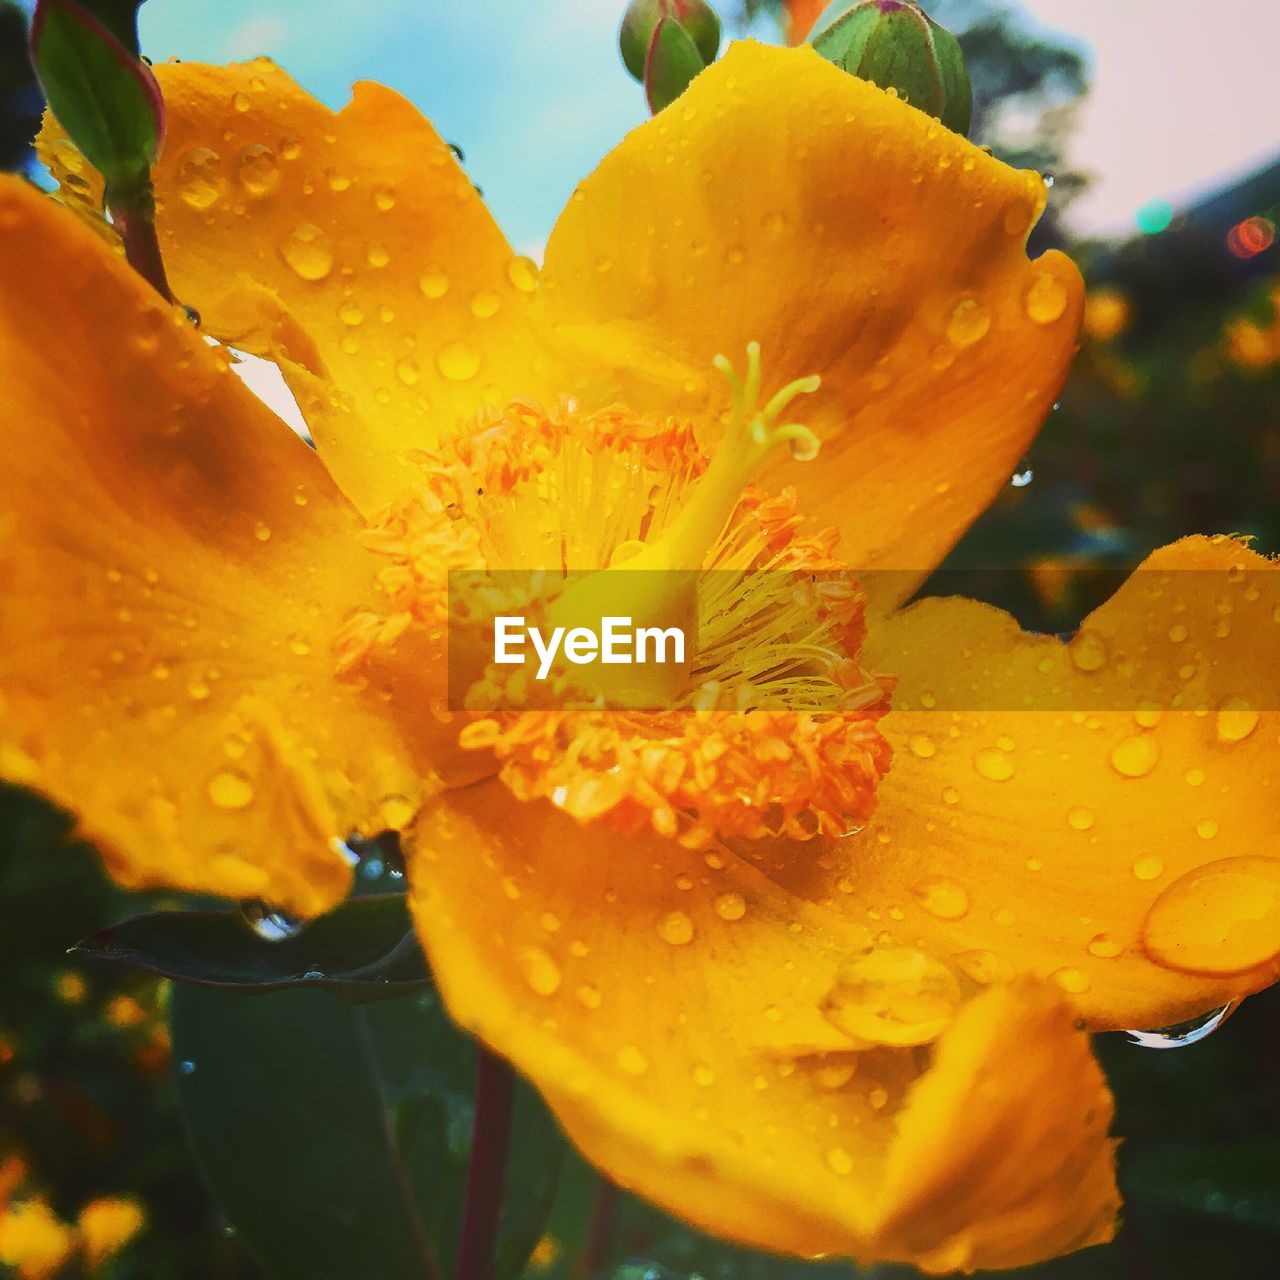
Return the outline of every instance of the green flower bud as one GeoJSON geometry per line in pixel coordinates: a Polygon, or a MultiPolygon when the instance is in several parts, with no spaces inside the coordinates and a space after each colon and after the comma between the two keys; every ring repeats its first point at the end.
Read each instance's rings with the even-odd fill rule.
{"type": "MultiPolygon", "coordinates": [[[[624,64],[633,78],[642,83],[646,82],[646,67],[660,24],[665,22],[680,27],[700,57],[700,69],[714,62],[719,51],[721,36],[721,24],[718,14],[706,0],[632,0],[624,16],[619,37],[619,45],[624,64]]],[[[675,37],[667,35],[665,40],[674,41],[675,37]]]]}
{"type": "Polygon", "coordinates": [[[819,54],[851,74],[896,92],[905,100],[962,135],[967,133],[972,115],[972,89],[961,49],[956,38],[926,15],[913,0],[836,0],[820,18],[808,40],[819,54]]]}
{"type": "Polygon", "coordinates": [[[67,0],[37,0],[30,37],[31,61],[50,107],[74,144],[105,177],[108,203],[145,201],[150,199],[150,168],[163,138],[163,105],[159,87],[149,67],[136,54],[136,10],[141,0],[98,2],[102,17],[92,12],[94,5],[67,0]]]}

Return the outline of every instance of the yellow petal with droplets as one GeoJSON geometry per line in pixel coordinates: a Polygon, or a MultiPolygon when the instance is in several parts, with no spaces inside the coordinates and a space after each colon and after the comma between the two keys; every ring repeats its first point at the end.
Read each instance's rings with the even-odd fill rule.
{"type": "Polygon", "coordinates": [[[1096,1028],[1157,1028],[1181,1022],[1269,984],[1280,972],[1274,866],[1280,839],[1280,622],[1280,566],[1233,540],[1197,538],[1156,551],[1070,643],[1024,633],[1007,613],[959,598],[924,600],[871,630],[863,655],[870,668],[897,674],[894,708],[880,723],[896,750],[872,823],[819,860],[783,851],[769,863],[784,882],[861,920],[875,912],[889,939],[960,961],[977,983],[1023,972],[1051,979],[1096,1028]],[[908,745],[924,733],[937,749],[925,758],[908,745]],[[1169,639],[1173,626],[1185,628],[1186,639],[1169,639]]]}
{"type": "Polygon", "coordinates": [[[628,136],[581,186],[556,225],[548,246],[539,316],[549,344],[596,376],[613,373],[597,397],[619,396],[640,411],[697,411],[720,404],[721,388],[707,373],[711,357],[760,342],[769,376],[780,382],[819,373],[823,387],[804,404],[804,421],[825,437],[819,465],[784,470],[809,517],[841,528],[841,557],[857,569],[892,569],[865,584],[880,606],[906,597],[1010,478],[1066,376],[1082,309],[1083,287],[1075,267],[1058,252],[1028,262],[1025,238],[1046,203],[1041,178],[1003,165],[923,113],[803,49],[783,50],[739,41],[673,105],[628,136]]]}
{"type": "MultiPolygon", "coordinates": [[[[184,62],[156,67],[166,101],[167,141],[156,171],[160,240],[176,295],[199,310],[208,331],[219,336],[236,320],[222,306],[226,287],[240,272],[249,275],[309,337],[323,371],[354,410],[346,433],[336,429],[317,437],[327,462],[345,492],[367,512],[396,496],[397,473],[388,456],[428,444],[484,407],[516,396],[549,394],[535,369],[535,347],[525,318],[534,278],[529,264],[514,254],[450,149],[412,105],[388,88],[361,82],[348,106],[334,114],[271,63],[261,60],[222,68],[184,62]]],[[[275,356],[269,344],[256,353],[275,356]]]]}
{"type": "Polygon", "coordinates": [[[361,825],[382,828],[387,797],[415,798],[420,786],[401,741],[358,692],[333,680],[332,633],[371,585],[376,565],[356,541],[362,524],[312,453],[229,372],[226,359],[66,211],[15,178],[0,182],[0,379],[9,450],[0,475],[0,773],[37,788],[76,813],[120,880],[136,885],[168,885],[230,896],[256,896],[311,914],[335,903],[348,886],[349,869],[331,843],[361,825]]]}
{"type": "Polygon", "coordinates": [[[497,781],[448,793],[427,807],[412,838],[414,914],[450,1013],[533,1079],[576,1144],[613,1179],[707,1230],[775,1251],[935,1263],[955,1258],[971,1266],[1015,1265],[1108,1237],[1117,1204],[1106,1127],[1111,1110],[1098,1071],[1061,998],[1033,985],[991,992],[961,1009],[951,1002],[956,989],[902,952],[858,969],[857,960],[877,953],[869,930],[803,903],[724,850],[692,851],[649,833],[628,840],[583,827],[544,801],[519,802],[497,781]],[[1005,1135],[1018,1160],[991,1160],[990,1133],[1005,1135]],[[981,1183],[982,1195],[970,1195],[952,1186],[951,1176],[981,1183]],[[929,1020],[918,1034],[901,1034],[912,1018],[929,1020]],[[937,1041],[935,1067],[917,1043],[937,1041]],[[919,1155],[923,1128],[934,1148],[919,1155]]]}

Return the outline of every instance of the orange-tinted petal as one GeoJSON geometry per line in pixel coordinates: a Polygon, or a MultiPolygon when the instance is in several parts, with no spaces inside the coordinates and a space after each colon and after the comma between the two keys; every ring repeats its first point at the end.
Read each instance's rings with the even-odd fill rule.
{"type": "Polygon", "coordinates": [[[628,136],[576,193],[555,228],[547,250],[541,318],[549,343],[592,371],[611,370],[612,384],[637,410],[696,411],[724,394],[709,362],[719,352],[736,359],[749,341],[759,341],[771,383],[819,373],[823,388],[802,403],[800,416],[826,438],[817,464],[786,467],[785,480],[801,489],[801,510],[842,530],[841,558],[857,569],[888,568],[905,571],[867,585],[885,597],[907,595],[1007,481],[1062,384],[1075,343],[1084,292],[1076,268],[1057,252],[1029,263],[1024,242],[1046,199],[1040,176],[1010,169],[913,108],[824,61],[810,49],[783,50],[739,42],[663,113],[628,136]]]}
{"type": "Polygon", "coordinates": [[[362,824],[382,826],[379,802],[390,797],[401,816],[417,785],[400,744],[353,691],[334,682],[331,637],[348,609],[369,589],[376,564],[356,542],[361,523],[310,450],[227,371],[226,361],[75,218],[22,182],[6,178],[0,186],[0,382],[7,447],[0,488],[0,774],[41,789],[80,815],[87,835],[101,843],[112,871],[130,884],[166,884],[233,896],[260,896],[311,913],[333,903],[345,891],[350,871],[330,842],[362,824]]]}
{"type": "Polygon", "coordinates": [[[345,109],[335,114],[268,61],[260,60],[224,68],[187,63],[156,67],[166,100],[168,141],[156,172],[161,242],[176,295],[199,310],[209,333],[250,344],[257,354],[290,359],[330,378],[353,413],[314,425],[317,442],[339,484],[367,512],[395,495],[388,454],[423,446],[489,403],[544,391],[535,381],[533,344],[524,315],[537,279],[533,265],[515,256],[449,148],[413,106],[389,89],[362,82],[345,109]],[[312,360],[260,330],[256,344],[244,334],[243,293],[231,288],[240,274],[249,277],[284,318],[269,328],[302,330],[314,348],[312,360]]]}
{"type": "Polygon", "coordinates": [[[1280,566],[1230,539],[1188,539],[1154,553],[1111,600],[1089,617],[1071,645],[1022,632],[1008,614],[961,599],[925,600],[871,631],[863,656],[872,668],[898,674],[894,709],[880,724],[895,747],[894,765],[880,786],[877,815],[865,830],[829,851],[824,870],[810,859],[785,863],[792,883],[865,921],[869,912],[889,938],[918,942],[979,984],[1024,972],[1054,979],[1094,1028],[1157,1028],[1180,1022],[1269,984],[1280,970],[1280,566]]]}
{"type": "Polygon", "coordinates": [[[415,916],[450,1011],[532,1079],[584,1153],[615,1179],[705,1229],[777,1251],[915,1260],[936,1267],[1027,1262],[1107,1235],[1116,1203],[1106,1131],[1110,1105],[1085,1041],[1057,996],[1033,985],[989,993],[957,1013],[930,1071],[928,1050],[857,1042],[822,1012],[847,963],[872,953],[871,932],[802,902],[725,851],[693,852],[649,833],[627,840],[581,826],[546,802],[521,802],[491,781],[432,800],[414,833],[412,865],[415,916]],[[925,1129],[936,1145],[923,1153],[925,1129]]]}

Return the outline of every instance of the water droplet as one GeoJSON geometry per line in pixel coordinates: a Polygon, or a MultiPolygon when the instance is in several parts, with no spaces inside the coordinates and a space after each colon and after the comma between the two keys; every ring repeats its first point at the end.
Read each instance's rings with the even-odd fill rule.
{"type": "Polygon", "coordinates": [[[949,967],[915,948],[888,948],[867,953],[840,966],[833,988],[822,1004],[823,1015],[845,1034],[862,1043],[902,1046],[925,1044],[935,1039],[952,1019],[961,1002],[959,983],[949,967]]]}
{"type": "Polygon", "coordinates": [[[1129,737],[1114,746],[1110,754],[1110,763],[1117,773],[1128,778],[1139,778],[1148,775],[1154,768],[1159,760],[1160,750],[1157,740],[1152,735],[1142,734],[1129,737]]]}
{"type": "Polygon", "coordinates": [[[1075,831],[1088,831],[1094,824],[1094,815],[1092,811],[1082,806],[1074,806],[1067,811],[1067,822],[1075,831]]]}
{"type": "Polygon", "coordinates": [[[1245,699],[1238,697],[1230,697],[1222,702],[1217,712],[1215,720],[1215,730],[1218,741],[1228,745],[1242,741],[1253,733],[1260,721],[1260,713],[1245,699]]]}
{"type": "Polygon", "coordinates": [[[852,1173],[854,1166],[853,1157],[842,1147],[832,1147],[827,1154],[827,1162],[832,1171],[840,1175],[846,1175],[852,1173]]]}
{"type": "Polygon", "coordinates": [[[517,957],[527,983],[536,994],[544,996],[551,996],[560,988],[562,978],[559,967],[547,952],[537,947],[525,947],[520,949],[517,957]]]}
{"type": "Polygon", "coordinates": [[[1164,967],[1183,972],[1229,976],[1265,965],[1280,955],[1280,857],[1242,856],[1218,860],[1180,876],[1164,889],[1149,910],[1143,924],[1143,945],[1150,958],[1164,967]]]}
{"type": "Polygon", "coordinates": [[[932,739],[925,735],[917,735],[910,740],[910,747],[914,755],[922,759],[932,758],[936,753],[936,746],[932,739]]]}
{"type": "Polygon", "coordinates": [[[524,256],[514,256],[507,262],[507,278],[513,288],[522,293],[533,293],[537,288],[539,276],[538,266],[529,258],[524,256]]]}
{"type": "Polygon", "coordinates": [[[637,1047],[633,1045],[628,1045],[621,1048],[617,1054],[617,1062],[620,1068],[628,1074],[637,1076],[642,1075],[649,1069],[649,1061],[645,1054],[637,1047]]]}
{"type": "Polygon", "coordinates": [[[260,939],[270,942],[280,942],[296,937],[304,928],[302,920],[257,899],[241,902],[239,909],[242,918],[260,939]]]}
{"type": "Polygon", "coordinates": [[[187,1059],[181,1061],[178,1065],[179,1073],[184,1076],[190,1076],[194,1074],[197,1069],[196,1061],[187,1059]]]}
{"type": "Polygon", "coordinates": [[[927,911],[939,918],[947,920],[961,919],[969,911],[969,900],[967,892],[955,882],[942,878],[935,878],[923,882],[912,889],[912,893],[927,911]]]}
{"type": "Polygon", "coordinates": [[[1196,825],[1196,830],[1199,837],[1206,840],[1214,839],[1217,835],[1219,830],[1219,823],[1215,820],[1210,818],[1199,821],[1196,825]]]}
{"type": "Polygon", "coordinates": [[[279,141],[279,151],[282,158],[288,161],[296,160],[301,153],[301,144],[299,139],[292,135],[287,135],[279,141]]]}
{"type": "Polygon", "coordinates": [[[248,776],[237,770],[223,770],[213,775],[208,784],[207,790],[210,798],[217,807],[230,810],[242,809],[248,807],[254,799],[254,787],[248,776]]]}
{"type": "Polygon", "coordinates": [[[1107,959],[1114,958],[1120,955],[1124,948],[1108,934],[1101,933],[1094,936],[1087,945],[1088,953],[1096,958],[1107,959]]]}
{"type": "Polygon", "coordinates": [[[1147,703],[1138,707],[1133,714],[1134,721],[1140,728],[1151,729],[1157,727],[1162,718],[1162,710],[1154,704],[1147,703]]]}
{"type": "Polygon", "coordinates": [[[1026,291],[1024,302],[1027,315],[1035,323],[1043,325],[1054,323],[1064,314],[1069,299],[1065,286],[1054,276],[1045,272],[1039,272],[1026,291]]]}
{"type": "Polygon", "coordinates": [[[1012,474],[1010,478],[1010,483],[1012,487],[1019,488],[1024,488],[1029,486],[1034,480],[1034,469],[1029,466],[1025,466],[1012,474]]]}
{"type": "Polygon", "coordinates": [[[1205,1039],[1220,1027],[1237,1007],[1237,1003],[1233,1002],[1193,1019],[1168,1027],[1150,1031],[1132,1030],[1125,1032],[1131,1043],[1139,1047],[1158,1050],[1168,1050],[1182,1048],[1198,1043],[1205,1039]]]}
{"type": "Polygon", "coordinates": [[[991,327],[992,320],[990,312],[986,306],[977,299],[967,298],[957,303],[951,312],[946,329],[947,338],[955,347],[963,349],[975,344],[987,335],[991,327]]]}
{"type": "Polygon", "coordinates": [[[347,299],[340,304],[337,311],[338,317],[343,324],[352,327],[356,327],[363,323],[364,314],[359,305],[353,299],[347,299]]]}
{"type": "Polygon", "coordinates": [[[689,916],[680,911],[673,911],[664,916],[657,926],[658,935],[668,943],[675,946],[688,944],[694,938],[694,925],[689,916]]]}
{"type": "Polygon", "coordinates": [[[696,1064],[692,1070],[691,1074],[694,1081],[698,1086],[703,1088],[710,1087],[715,1081],[715,1075],[713,1070],[708,1066],[701,1064],[696,1064]]]}
{"type": "Polygon", "coordinates": [[[366,259],[371,267],[380,268],[387,266],[391,259],[390,250],[382,241],[369,241],[366,247],[366,259]]]}
{"type": "Polygon", "coordinates": [[[233,108],[237,113],[247,113],[251,108],[251,102],[248,96],[241,91],[237,91],[233,95],[231,100],[233,108]]]}
{"type": "Polygon", "coordinates": [[[396,201],[394,190],[388,186],[379,186],[373,190],[373,200],[375,205],[380,211],[387,212],[394,208],[396,201]]]}
{"type": "Polygon", "coordinates": [[[218,170],[220,159],[218,153],[201,145],[188,151],[179,162],[177,169],[177,182],[180,196],[185,203],[197,210],[207,209],[217,202],[222,192],[224,184],[218,170]]]}
{"type": "Polygon", "coordinates": [[[1101,669],[1108,661],[1108,648],[1105,639],[1096,631],[1082,630],[1070,641],[1069,652],[1073,665],[1081,672],[1089,673],[1101,669]]]}
{"type": "Polygon", "coordinates": [[[476,293],[471,300],[470,309],[476,318],[482,319],[491,317],[500,309],[501,300],[498,294],[489,290],[483,290],[476,293]]]}
{"type": "Polygon", "coordinates": [[[1196,787],[1202,786],[1206,778],[1204,770],[1196,767],[1187,770],[1184,775],[1184,780],[1189,786],[1196,787]]]}
{"type": "Polygon", "coordinates": [[[1007,753],[993,747],[980,750],[973,756],[973,764],[978,774],[989,781],[1002,782],[1011,779],[1016,771],[1015,760],[1007,753]]]}
{"type": "Polygon", "coordinates": [[[396,361],[395,368],[397,379],[406,386],[414,386],[420,381],[421,373],[417,361],[410,357],[402,357],[396,361]]]}
{"type": "Polygon", "coordinates": [[[261,542],[266,542],[270,540],[272,533],[270,527],[259,520],[254,527],[254,535],[255,539],[261,542]]]}
{"type": "Polygon", "coordinates": [[[1170,628],[1168,634],[1169,640],[1174,643],[1183,643],[1187,638],[1189,633],[1187,628],[1183,623],[1178,623],[1170,628]]]}
{"type": "Polygon", "coordinates": [[[714,899],[713,906],[716,914],[722,919],[730,922],[742,919],[746,913],[747,905],[743,896],[735,892],[728,892],[719,895],[714,899]]]}
{"type": "Polygon", "coordinates": [[[956,964],[971,980],[980,985],[988,985],[1004,975],[1005,967],[995,953],[988,950],[976,949],[956,954],[953,959],[956,964]]]}
{"type": "Polygon", "coordinates": [[[1150,854],[1141,856],[1134,861],[1132,868],[1134,876],[1141,881],[1151,881],[1162,875],[1164,871],[1164,860],[1157,855],[1150,854]]]}
{"type": "Polygon", "coordinates": [[[236,175],[240,183],[249,194],[256,196],[268,195],[279,184],[280,174],[274,152],[264,144],[253,144],[240,149],[236,175]]]}
{"type": "Polygon", "coordinates": [[[476,350],[466,342],[456,341],[443,345],[437,353],[436,362],[440,372],[444,377],[452,381],[467,381],[475,377],[480,367],[480,357],[476,350]]]}
{"type": "Polygon", "coordinates": [[[1056,983],[1062,990],[1071,994],[1081,994],[1089,990],[1090,984],[1089,978],[1081,970],[1071,967],[1062,967],[1050,974],[1050,979],[1056,983]]]}
{"type": "Polygon", "coordinates": [[[289,235],[281,251],[285,261],[300,278],[309,281],[320,281],[327,277],[333,269],[334,255],[329,237],[324,231],[310,223],[300,223],[289,235]]]}
{"type": "Polygon", "coordinates": [[[577,988],[576,995],[580,1003],[585,1007],[594,1010],[602,1004],[602,997],[598,988],[589,983],[584,983],[577,988]]]}

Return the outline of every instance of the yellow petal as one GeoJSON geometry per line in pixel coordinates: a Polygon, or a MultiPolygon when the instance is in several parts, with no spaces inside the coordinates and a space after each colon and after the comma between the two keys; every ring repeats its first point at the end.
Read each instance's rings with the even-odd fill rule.
{"type": "Polygon", "coordinates": [[[8,446],[0,480],[0,775],[41,789],[81,816],[85,834],[101,843],[112,873],[132,885],[164,884],[233,896],[260,896],[310,914],[342,897],[350,872],[330,842],[367,823],[379,826],[380,800],[416,794],[416,775],[387,725],[333,678],[332,634],[370,585],[377,566],[356,540],[361,524],[313,453],[228,372],[225,354],[207,345],[179,311],[166,305],[82,224],[24,183],[6,178],[0,186],[0,384],[8,446]]]}
{"type": "Polygon", "coordinates": [[[697,411],[723,393],[708,365],[717,352],[736,357],[750,340],[761,342],[767,376],[777,383],[819,373],[823,388],[803,403],[803,418],[826,438],[817,464],[786,467],[785,480],[801,489],[801,510],[842,530],[841,557],[856,568],[902,570],[868,585],[890,601],[910,592],[1008,480],[1065,378],[1080,318],[1083,290],[1076,268],[1058,252],[1029,263],[1024,242],[1046,199],[1040,176],[1012,170],[913,108],[824,61],[810,49],[780,50],[740,41],[668,109],[627,137],[579,189],[557,224],[547,249],[541,320],[550,344],[590,369],[612,369],[613,384],[635,409],[697,411]]]}
{"type": "MultiPolygon", "coordinates": [[[[167,142],[156,173],[161,241],[175,294],[199,310],[209,333],[234,337],[242,316],[226,291],[240,273],[249,276],[311,341],[318,365],[354,410],[345,430],[319,428],[316,441],[344,491],[367,512],[391,498],[395,473],[385,456],[425,445],[486,405],[520,395],[540,394],[526,312],[537,276],[530,263],[515,256],[450,150],[413,106],[389,89],[363,82],[342,112],[333,113],[272,64],[263,60],[223,68],[187,63],[156,67],[167,105],[167,142]]],[[[273,359],[280,349],[268,343],[254,350],[273,359]]]]}
{"type": "Polygon", "coordinates": [[[1267,985],[1280,975],[1280,812],[1274,800],[1280,776],[1280,566],[1230,539],[1188,539],[1154,553],[1111,600],[1090,616],[1071,644],[1025,633],[1002,611],[961,599],[923,600],[871,632],[863,656],[873,669],[898,673],[895,708],[880,724],[896,749],[873,822],[816,866],[811,857],[785,874],[806,877],[805,890],[862,920],[872,911],[891,938],[921,943],[979,984],[1026,972],[1054,980],[1094,1028],[1159,1028],[1183,1021],[1267,985]]]}
{"type": "Polygon", "coordinates": [[[957,1013],[929,1071],[927,1050],[855,1041],[823,1013],[848,964],[872,952],[870,932],[803,903],[725,851],[699,854],[649,834],[626,840],[580,826],[545,802],[519,802],[498,782],[450,792],[430,804],[413,836],[414,913],[450,1012],[534,1080],[580,1149],[612,1177],[706,1230],[776,1251],[918,1261],[939,1267],[1027,1262],[1107,1235],[1116,1202],[1105,1131],[1110,1107],[1086,1044],[1057,995],[1031,987],[989,993],[957,1013]],[[992,1133],[1011,1143],[1016,1162],[990,1143],[992,1133]],[[936,1149],[921,1155],[922,1129],[928,1129],[936,1149]]]}

